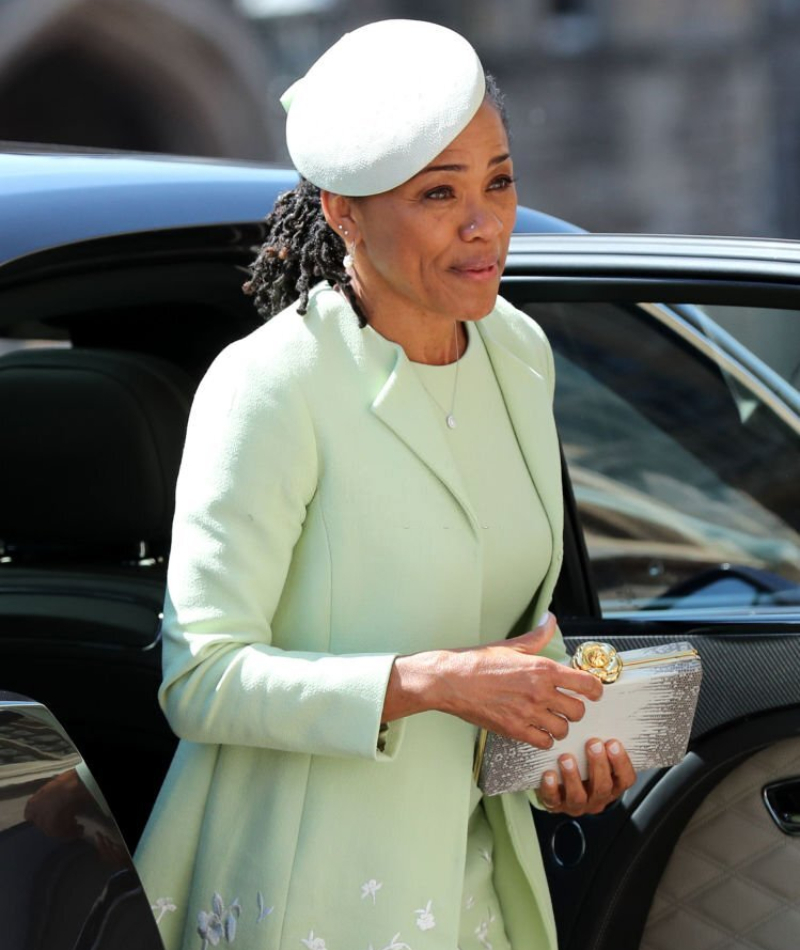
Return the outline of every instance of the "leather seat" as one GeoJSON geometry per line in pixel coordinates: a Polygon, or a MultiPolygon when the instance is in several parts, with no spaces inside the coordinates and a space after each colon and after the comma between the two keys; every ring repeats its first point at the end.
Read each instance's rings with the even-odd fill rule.
{"type": "Polygon", "coordinates": [[[106,795],[131,848],[135,844],[175,745],[157,704],[156,695],[161,673],[158,635],[173,510],[173,495],[194,384],[178,367],[147,355],[116,351],[47,348],[21,350],[0,357],[3,456],[0,475],[0,688],[27,694],[48,705],[76,741],[106,795]]]}

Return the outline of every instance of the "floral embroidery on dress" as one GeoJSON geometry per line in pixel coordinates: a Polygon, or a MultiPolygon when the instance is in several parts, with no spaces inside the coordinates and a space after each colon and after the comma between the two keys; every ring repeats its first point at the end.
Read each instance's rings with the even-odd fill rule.
{"type": "Polygon", "coordinates": [[[490,865],[492,864],[492,855],[490,851],[486,848],[481,848],[479,851],[480,856],[490,865]]]}
{"type": "Polygon", "coordinates": [[[435,916],[432,912],[432,900],[429,900],[425,908],[415,910],[414,913],[417,915],[416,924],[420,930],[425,931],[432,929],[436,926],[435,916]]]}
{"type": "MultiPolygon", "coordinates": [[[[411,950],[410,946],[400,940],[400,933],[398,932],[384,948],[380,950],[411,950]]],[[[368,950],[374,950],[372,942],[371,944],[370,942],[368,950]]]]}
{"type": "Polygon", "coordinates": [[[257,923],[262,922],[274,910],[274,906],[266,908],[262,892],[258,891],[257,894],[257,908],[258,910],[257,923]]]}
{"type": "Polygon", "coordinates": [[[230,906],[226,907],[222,897],[219,893],[214,893],[212,900],[212,911],[199,911],[197,931],[202,941],[201,950],[207,950],[208,946],[218,946],[223,939],[228,943],[233,943],[236,936],[237,921],[242,908],[238,899],[234,900],[230,906]]]}
{"type": "Polygon", "coordinates": [[[361,885],[361,898],[362,900],[371,895],[373,904],[375,906],[377,891],[381,889],[383,884],[374,879],[372,879],[361,885]]]}
{"type": "Polygon", "coordinates": [[[324,939],[320,937],[315,937],[313,930],[311,930],[308,938],[301,938],[301,942],[310,950],[327,950],[326,944],[324,939]]]}
{"type": "Polygon", "coordinates": [[[161,897],[156,899],[155,903],[150,907],[156,917],[156,924],[159,924],[166,913],[177,911],[177,907],[172,898],[166,897],[161,897]]]}
{"type": "Polygon", "coordinates": [[[475,904],[475,897],[471,895],[467,897],[464,905],[466,910],[471,910],[475,904]]]}
{"type": "Polygon", "coordinates": [[[493,946],[488,937],[489,927],[496,919],[494,913],[490,910],[488,919],[482,921],[475,930],[475,934],[479,943],[487,950],[493,950],[493,946]]]}

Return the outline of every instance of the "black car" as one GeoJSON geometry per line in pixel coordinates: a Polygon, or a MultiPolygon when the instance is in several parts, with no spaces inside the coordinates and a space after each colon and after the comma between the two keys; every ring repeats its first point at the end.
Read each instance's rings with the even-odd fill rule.
{"type": "MultiPolygon", "coordinates": [[[[701,652],[705,672],[689,753],[677,767],[642,774],[636,786],[603,815],[578,819],[537,815],[564,950],[612,950],[743,947],[795,950],[800,926],[800,243],[760,240],[591,235],[547,215],[520,209],[501,292],[543,326],[553,344],[557,371],[556,416],[563,446],[566,520],[564,566],[553,607],[570,646],[594,638],[624,649],[688,640],[701,652]]],[[[190,401],[201,375],[222,346],[256,328],[260,320],[241,288],[269,206],[295,179],[292,172],[253,165],[6,146],[0,155],[0,404],[3,414],[0,468],[0,687],[0,771],[0,874],[4,883],[3,948],[158,948],[154,920],[170,910],[143,898],[110,814],[133,849],[175,746],[157,705],[160,615],[171,526],[172,494],[190,401]],[[87,765],[109,802],[97,804],[87,765]]]]}

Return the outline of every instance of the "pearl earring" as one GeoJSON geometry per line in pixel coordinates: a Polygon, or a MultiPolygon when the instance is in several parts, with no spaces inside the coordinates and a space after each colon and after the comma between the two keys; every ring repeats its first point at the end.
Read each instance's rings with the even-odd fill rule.
{"type": "MultiPolygon", "coordinates": [[[[350,248],[349,248],[343,258],[343,265],[345,269],[351,269],[354,263],[354,258],[355,244],[350,248]]],[[[343,224],[338,224],[338,230],[342,232],[345,237],[349,236],[349,231],[344,228],[343,224]]]]}

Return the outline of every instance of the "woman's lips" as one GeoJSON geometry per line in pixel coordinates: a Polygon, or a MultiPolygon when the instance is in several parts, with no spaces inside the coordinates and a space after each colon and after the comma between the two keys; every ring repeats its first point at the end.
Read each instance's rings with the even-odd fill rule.
{"type": "Polygon", "coordinates": [[[498,275],[498,264],[496,259],[492,259],[461,264],[453,267],[452,269],[458,276],[469,280],[478,281],[483,281],[495,279],[498,275]]]}

